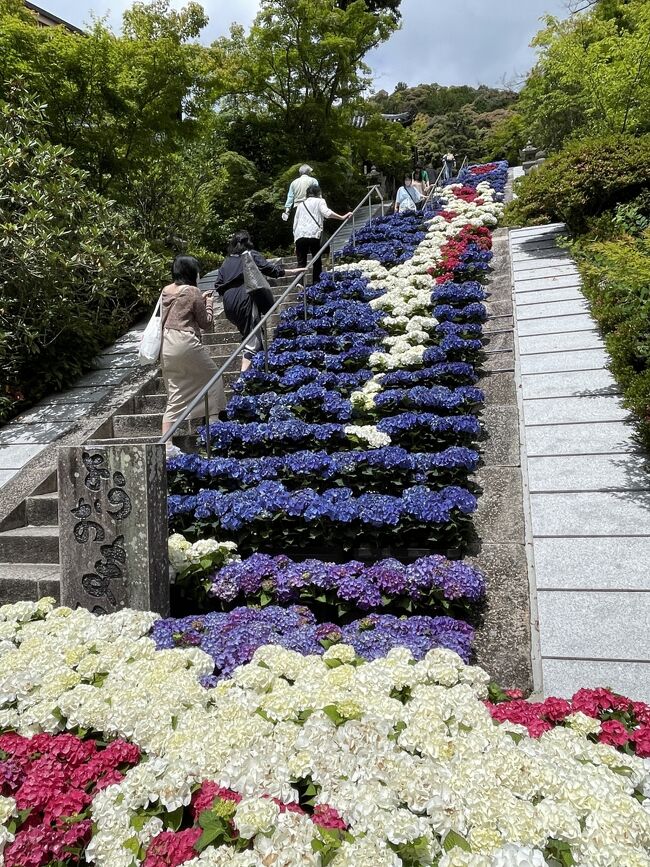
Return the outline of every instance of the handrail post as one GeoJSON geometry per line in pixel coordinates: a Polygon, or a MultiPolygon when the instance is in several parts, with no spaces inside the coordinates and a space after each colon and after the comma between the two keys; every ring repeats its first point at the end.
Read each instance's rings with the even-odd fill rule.
{"type": "Polygon", "coordinates": [[[211,456],[211,444],[210,429],[209,396],[209,392],[206,392],[204,399],[205,425],[205,439],[206,455],[209,460],[211,456]]]}
{"type": "Polygon", "coordinates": [[[267,326],[266,322],[264,322],[261,329],[261,337],[264,350],[264,359],[265,373],[269,373],[268,356],[268,335],[267,326]]]}
{"type": "Polygon", "coordinates": [[[355,215],[353,211],[352,216],[352,243],[353,247],[356,247],[355,230],[355,215]]]}

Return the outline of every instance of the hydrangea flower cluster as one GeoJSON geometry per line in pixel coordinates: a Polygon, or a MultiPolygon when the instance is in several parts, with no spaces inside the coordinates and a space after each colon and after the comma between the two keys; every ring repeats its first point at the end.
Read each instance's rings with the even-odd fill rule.
{"type": "Polygon", "coordinates": [[[448,616],[416,616],[405,619],[387,614],[370,613],[365,616],[341,626],[325,620],[320,620],[305,606],[281,607],[270,605],[261,610],[249,607],[238,607],[227,613],[212,612],[205,615],[159,620],[154,624],[152,635],[159,649],[199,647],[214,660],[214,672],[202,679],[204,686],[212,687],[223,678],[232,676],[238,667],[251,661],[258,648],[273,645],[305,655],[323,655],[327,649],[339,644],[349,645],[360,658],[368,660],[379,659],[396,647],[407,647],[416,659],[422,659],[432,648],[441,647],[455,651],[465,662],[469,660],[475,630],[467,623],[448,616]]]}
{"type": "MultiPolygon", "coordinates": [[[[299,488],[309,484],[317,490],[330,486],[333,480],[339,479],[356,493],[371,491],[380,491],[396,494],[405,486],[413,484],[424,484],[435,487],[467,478],[467,474],[476,470],[479,459],[478,451],[454,445],[440,452],[415,453],[396,446],[386,446],[371,450],[338,452],[331,454],[323,450],[315,451],[304,450],[280,456],[271,456],[264,458],[217,458],[207,459],[195,454],[181,454],[168,461],[169,491],[173,494],[197,493],[204,487],[226,491],[250,487],[268,479],[282,481],[288,488],[299,488]]],[[[190,551],[182,551],[180,563],[198,561],[208,552],[196,542],[190,551]]],[[[174,566],[179,555],[176,547],[169,549],[174,566]]]]}
{"type": "Polygon", "coordinates": [[[125,772],[139,762],[140,752],[136,746],[118,738],[105,746],[92,738],[83,739],[72,733],[54,734],[40,733],[30,737],[13,732],[0,733],[0,862],[7,867],[44,867],[65,858],[66,865],[83,864],[82,853],[91,838],[92,826],[89,807],[96,793],[109,786],[118,784],[124,777],[125,772]]]}
{"type": "Polygon", "coordinates": [[[566,726],[577,729],[595,741],[631,751],[643,758],[650,758],[650,706],[642,702],[634,702],[607,689],[581,689],[569,700],[565,699],[549,698],[542,702],[526,702],[518,690],[498,691],[487,707],[495,720],[510,722],[525,726],[531,737],[538,737],[558,726],[566,726]]]}
{"type": "Polygon", "coordinates": [[[300,549],[324,543],[336,544],[340,550],[350,550],[359,540],[380,542],[387,528],[393,529],[404,546],[409,543],[444,548],[460,544],[465,534],[468,518],[476,509],[476,497],[466,489],[456,486],[446,486],[437,492],[421,484],[406,488],[400,496],[369,492],[356,496],[350,488],[339,486],[327,489],[322,494],[310,487],[292,491],[278,481],[265,481],[246,489],[223,493],[217,490],[205,489],[194,495],[170,495],[168,507],[170,520],[175,531],[199,538],[207,530],[216,540],[225,536],[236,539],[240,548],[249,550],[263,540],[270,544],[300,549]]]}
{"type": "MultiPolygon", "coordinates": [[[[379,648],[367,659],[337,635],[345,628],[329,625],[319,637],[321,650],[307,655],[267,642],[210,690],[201,684],[214,673],[215,661],[197,645],[158,650],[148,633],[157,616],[127,610],[101,618],[42,602],[1,607],[0,727],[16,731],[2,744],[21,754],[24,739],[45,732],[49,744],[67,729],[103,732],[134,744],[124,764],[135,763],[109,785],[86,789],[81,798],[92,822],[90,841],[79,846],[85,862],[101,867],[159,867],[163,865],[313,867],[400,867],[417,863],[442,867],[554,867],[562,862],[580,867],[647,867],[650,862],[650,761],[595,738],[582,718],[531,737],[524,725],[494,720],[487,705],[488,677],[481,669],[466,665],[456,653],[439,647],[415,656],[407,647],[379,648]]],[[[65,774],[67,786],[85,760],[86,740],[67,737],[55,760],[77,765],[65,774]]],[[[18,787],[0,799],[0,826],[5,842],[16,819],[18,787]]],[[[604,695],[585,696],[584,707],[600,706],[605,714],[604,695]]],[[[608,696],[610,710],[628,712],[608,696]]],[[[14,781],[18,772],[10,768],[2,777],[14,781]]],[[[74,823],[66,823],[66,833],[78,833],[74,823]]],[[[31,755],[24,760],[37,765],[43,759],[31,755]]],[[[367,628],[358,635],[359,642],[373,632],[367,628]]]]}
{"type": "Polygon", "coordinates": [[[369,565],[356,561],[339,564],[314,559],[296,562],[284,555],[255,554],[244,560],[227,565],[208,577],[209,595],[225,609],[246,601],[258,605],[298,603],[308,604],[321,610],[331,608],[339,620],[352,611],[380,610],[388,605],[408,612],[423,611],[470,616],[485,595],[485,579],[480,571],[460,561],[452,561],[440,555],[426,556],[406,565],[395,559],[384,559],[369,565]]]}

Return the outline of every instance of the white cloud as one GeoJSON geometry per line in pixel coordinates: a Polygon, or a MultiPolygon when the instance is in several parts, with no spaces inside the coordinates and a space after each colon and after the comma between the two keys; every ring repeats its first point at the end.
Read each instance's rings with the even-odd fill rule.
{"type": "MultiPolygon", "coordinates": [[[[421,83],[498,85],[526,73],[534,62],[534,53],[528,44],[540,27],[540,16],[548,12],[562,17],[567,14],[565,0],[402,0],[403,29],[393,35],[389,41],[372,52],[367,59],[375,77],[375,88],[391,90],[399,80],[411,85],[421,83]]],[[[89,20],[91,11],[100,16],[108,15],[111,26],[118,30],[123,10],[132,4],[129,0],[39,0],[49,11],[80,27],[89,20]]],[[[205,0],[203,5],[211,20],[200,40],[205,43],[227,33],[233,21],[249,26],[259,6],[258,0],[205,0]]],[[[184,6],[184,0],[171,0],[175,8],[184,6]]]]}

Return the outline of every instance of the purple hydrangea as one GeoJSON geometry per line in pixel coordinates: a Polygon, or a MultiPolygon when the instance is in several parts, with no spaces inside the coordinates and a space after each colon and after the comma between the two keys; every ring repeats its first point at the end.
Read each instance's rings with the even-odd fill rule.
{"type": "Polygon", "coordinates": [[[229,677],[237,667],[250,661],[258,648],[265,645],[278,645],[305,655],[322,655],[326,647],[334,643],[350,643],[360,657],[370,660],[383,656],[394,647],[403,646],[410,650],[416,659],[421,659],[431,649],[442,647],[455,650],[465,661],[469,661],[475,630],[468,624],[446,616],[438,617],[420,616],[403,619],[390,615],[371,615],[341,627],[331,623],[319,623],[309,610],[301,606],[284,607],[270,606],[262,610],[245,607],[238,608],[228,613],[212,613],[197,617],[159,619],[153,625],[152,636],[158,649],[170,649],[176,647],[198,646],[213,658],[215,666],[214,673],[201,679],[202,684],[208,688],[215,685],[221,679],[229,677]],[[186,638],[191,632],[199,641],[188,644],[186,638]]]}

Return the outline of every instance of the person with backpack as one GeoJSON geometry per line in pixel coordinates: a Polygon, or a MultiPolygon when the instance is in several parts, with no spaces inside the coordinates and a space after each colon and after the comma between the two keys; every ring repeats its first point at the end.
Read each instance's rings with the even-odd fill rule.
{"type": "MultiPolygon", "coordinates": [[[[321,189],[317,183],[312,183],[306,192],[306,199],[297,205],[293,230],[298,268],[304,270],[307,265],[308,257],[315,255],[320,249],[324,220],[331,218],[343,221],[349,217],[352,212],[340,215],[331,210],[321,195],[321,189]]],[[[312,277],[312,284],[318,283],[322,270],[322,260],[320,256],[313,262],[312,277]]]]}
{"type": "Polygon", "coordinates": [[[413,186],[411,175],[405,175],[403,184],[398,190],[396,195],[395,212],[404,213],[410,211],[417,211],[419,203],[423,201],[423,196],[417,188],[413,186]]]}

